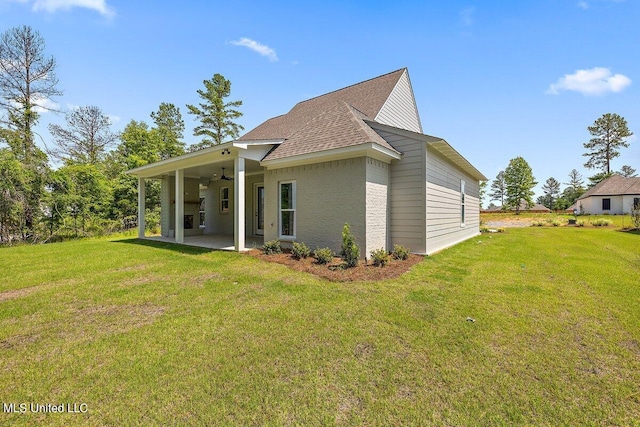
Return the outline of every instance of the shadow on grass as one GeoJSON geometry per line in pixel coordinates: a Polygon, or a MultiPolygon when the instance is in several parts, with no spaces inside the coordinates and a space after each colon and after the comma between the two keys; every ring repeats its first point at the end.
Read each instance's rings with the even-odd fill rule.
{"type": "Polygon", "coordinates": [[[169,250],[185,254],[196,255],[219,251],[219,250],[208,248],[193,246],[164,242],[148,240],[144,240],[135,238],[115,240],[111,242],[118,243],[133,244],[161,249],[169,250]]]}
{"type": "Polygon", "coordinates": [[[616,231],[627,233],[630,234],[640,235],[640,229],[634,228],[624,228],[616,231]]]}

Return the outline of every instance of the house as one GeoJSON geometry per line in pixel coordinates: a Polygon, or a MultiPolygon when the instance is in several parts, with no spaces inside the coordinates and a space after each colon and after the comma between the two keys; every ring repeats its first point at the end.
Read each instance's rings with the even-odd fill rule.
{"type": "Polygon", "coordinates": [[[602,181],[587,191],[579,197],[575,204],[579,213],[592,214],[625,214],[630,212],[633,206],[640,206],[640,177],[636,177],[626,178],[617,174],[615,174],[610,177],[602,181]]]}
{"type": "Polygon", "coordinates": [[[310,248],[325,247],[340,251],[342,225],[349,223],[363,256],[368,256],[371,250],[402,244],[415,253],[429,254],[479,234],[479,182],[487,178],[443,139],[423,134],[408,72],[405,68],[298,103],[288,113],[269,119],[237,140],[140,167],[128,172],[139,178],[139,213],[140,237],[144,238],[144,184],[147,179],[161,180],[161,232],[164,239],[184,243],[194,236],[234,236],[232,249],[243,252],[249,239],[259,242],[277,239],[286,244],[295,241],[305,242],[310,248]]]}

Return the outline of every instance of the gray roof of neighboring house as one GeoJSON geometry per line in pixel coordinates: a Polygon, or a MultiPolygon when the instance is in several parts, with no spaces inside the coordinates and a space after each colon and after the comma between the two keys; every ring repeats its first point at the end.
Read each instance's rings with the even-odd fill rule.
{"type": "Polygon", "coordinates": [[[592,196],[604,196],[627,195],[640,195],[640,177],[626,178],[620,175],[616,174],[602,181],[587,191],[577,200],[580,200],[592,196]]]}
{"type": "Polygon", "coordinates": [[[270,160],[373,142],[393,151],[398,152],[366,124],[363,119],[374,120],[406,69],[399,70],[298,103],[286,114],[268,120],[239,138],[238,141],[285,139],[285,141],[268,154],[264,160],[270,160]]]}

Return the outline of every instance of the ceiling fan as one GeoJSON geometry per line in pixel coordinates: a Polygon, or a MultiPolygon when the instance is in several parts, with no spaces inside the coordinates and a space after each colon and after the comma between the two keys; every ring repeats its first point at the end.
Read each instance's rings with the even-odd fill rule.
{"type": "Polygon", "coordinates": [[[223,180],[230,181],[234,179],[235,178],[229,177],[228,178],[225,174],[225,169],[223,166],[222,171],[222,176],[218,179],[223,180]]]}

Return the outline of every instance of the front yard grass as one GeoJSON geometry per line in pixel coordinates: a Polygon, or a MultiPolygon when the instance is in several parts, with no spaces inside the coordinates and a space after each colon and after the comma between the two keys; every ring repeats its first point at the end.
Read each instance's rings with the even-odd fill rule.
{"type": "Polygon", "coordinates": [[[428,258],[398,279],[376,282],[333,283],[244,255],[134,240],[92,240],[0,249],[0,380],[1,403],[86,404],[87,413],[0,413],[0,425],[512,425],[638,425],[640,406],[640,235],[607,229],[531,227],[478,237],[428,258]]]}

